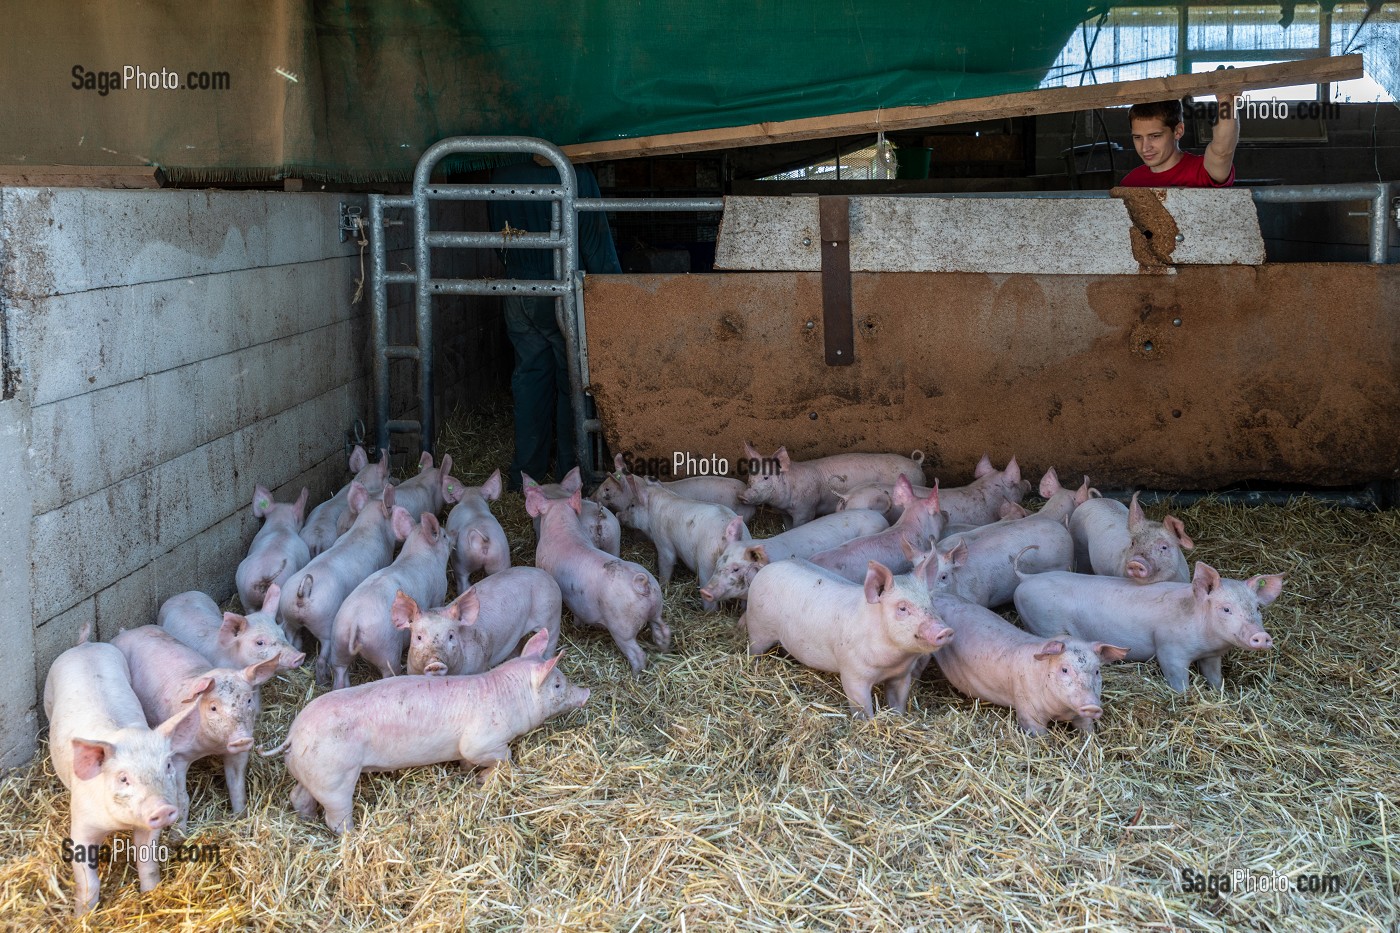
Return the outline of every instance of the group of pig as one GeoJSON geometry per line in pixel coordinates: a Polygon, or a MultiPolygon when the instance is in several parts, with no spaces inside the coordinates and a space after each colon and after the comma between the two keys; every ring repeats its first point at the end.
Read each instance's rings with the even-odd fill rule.
{"type": "MultiPolygon", "coordinates": [[[[583,706],[590,692],[566,681],[555,653],[563,605],[580,625],[605,629],[635,673],[648,664],[642,634],[661,652],[671,648],[661,598],[678,562],[694,573],[707,612],[732,599],[746,606],[738,623],[754,656],[780,645],[801,664],[837,674],[856,715],[873,716],[873,687],[882,684],[886,705],[903,712],[913,682],[932,658],[954,689],[1013,710],[1022,729],[1041,735],[1057,719],[1089,732],[1102,713],[1100,664],[1157,658],[1172,688],[1183,692],[1192,663],[1218,688],[1224,652],[1270,648],[1259,612],[1282,592],[1279,574],[1228,581],[1202,562],[1189,577],[1182,549],[1194,546],[1179,520],[1147,521],[1135,498],[1129,506],[1060,484],[1053,468],[1040,481],[1044,507],[1030,514],[1019,504],[1029,489],[1014,459],[999,471],[984,457],[971,484],[957,488],[923,487],[922,455],[846,454],[799,463],[782,448],[767,459],[746,443],[749,460],[777,466],[748,478],[695,477],[662,484],[628,474],[621,463],[587,499],[577,470],[555,485],[525,480],[525,502],[538,536],[534,567],[510,567],[510,542],[488,506],[502,493],[499,471],[480,487],[467,487],[424,453],[418,474],[396,486],[389,481],[387,451],[374,464],[359,447],[350,458],[354,480],[306,516],[307,490],[294,503],[278,503],[259,485],[252,508],[263,523],[235,577],[246,614],[224,613],[202,592],[179,593],[162,606],[156,623],[121,632],[109,645],[82,640],[54,661],[44,689],[54,767],[72,795],[72,843],[85,847],[127,829],[139,847],[189,815],[184,774],[199,757],[222,757],[233,812],[246,808],[244,779],[262,682],[304,661],[307,632],[317,639],[316,680],[331,689],[301,709],[281,745],[262,754],[284,754],[296,812],[343,832],[351,828],[353,791],[360,774],[456,760],[482,777],[510,755],[509,742],[553,716],[583,706]],[[620,555],[622,525],[654,543],[660,579],[620,555]],[[760,505],[782,513],[787,531],[754,540],[747,525],[760,505]],[[385,678],[350,687],[348,674],[358,656],[385,678]],[[1024,630],[991,610],[1015,602],[1024,630]],[[450,556],[460,595],[445,606],[450,556]]],[[[81,914],[98,901],[96,869],[75,861],[76,909],[81,914]]],[[[142,890],[159,881],[154,857],[139,862],[142,890]]]]}

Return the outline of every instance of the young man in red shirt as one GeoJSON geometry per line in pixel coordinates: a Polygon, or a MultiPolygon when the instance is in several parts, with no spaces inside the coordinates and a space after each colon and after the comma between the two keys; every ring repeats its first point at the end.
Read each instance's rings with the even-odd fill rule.
{"type": "Polygon", "coordinates": [[[1129,112],[1133,144],[1144,163],[1127,174],[1120,184],[1129,187],[1229,187],[1234,181],[1233,156],[1239,140],[1240,128],[1236,118],[1233,94],[1219,94],[1217,98],[1219,114],[1211,140],[1203,156],[1185,152],[1178,146],[1185,129],[1182,104],[1176,100],[1135,104],[1129,112]]]}

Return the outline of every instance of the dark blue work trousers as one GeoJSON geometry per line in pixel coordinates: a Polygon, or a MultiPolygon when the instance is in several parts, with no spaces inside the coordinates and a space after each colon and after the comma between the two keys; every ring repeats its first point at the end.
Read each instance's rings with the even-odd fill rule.
{"type": "Polygon", "coordinates": [[[554,480],[558,481],[577,464],[573,441],[573,420],[565,339],[556,321],[554,298],[510,296],[504,299],[504,316],[508,336],[514,348],[515,364],[511,379],[514,408],[515,455],[509,469],[511,489],[520,489],[522,472],[543,483],[549,470],[552,446],[555,459],[554,480]]]}

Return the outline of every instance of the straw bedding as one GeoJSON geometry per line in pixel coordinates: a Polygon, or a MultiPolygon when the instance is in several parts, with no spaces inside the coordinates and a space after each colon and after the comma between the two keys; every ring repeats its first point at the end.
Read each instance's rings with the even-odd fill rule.
{"type": "MultiPolygon", "coordinates": [[[[1227,655],[1224,694],[1213,693],[1196,674],[1185,697],[1171,693],[1154,663],[1105,668],[1105,717],[1090,740],[1060,726],[1040,741],[1021,735],[1010,712],[961,698],[934,674],[914,688],[909,715],[852,721],[837,681],[776,655],[750,661],[728,614],[702,615],[692,579],[682,572],[665,595],[676,646],[635,680],[605,634],[564,626],[565,672],[594,691],[590,703],[515,742],[515,763],[481,788],[450,764],[360,778],[355,831],[342,841],[289,810],[289,779],[280,761],[254,758],[249,773],[250,813],[232,819],[220,772],[206,761],[192,769],[191,842],[219,844],[218,864],[166,864],[158,890],[140,894],[134,865],[102,866],[102,902],[82,926],[95,929],[568,929],[1140,929],[1251,928],[1394,929],[1400,873],[1400,650],[1400,514],[1339,511],[1304,502],[1284,508],[1247,508],[1207,502],[1179,513],[1199,546],[1193,554],[1231,576],[1286,571],[1285,594],[1264,616],[1278,647],[1264,656],[1227,655]],[[1337,893],[1193,893],[1181,888],[1181,871],[1336,874],[1337,893]]],[[[57,853],[67,830],[68,802],[42,744],[34,762],[0,781],[0,925],[45,930],[68,924],[72,877],[57,853]]],[[[451,418],[441,442],[463,480],[475,484],[509,460],[509,418],[500,410],[451,418]]],[[[265,686],[259,744],[274,744],[315,691],[308,667],[265,686]]],[[[534,545],[521,497],[507,494],[496,508],[521,564],[530,562],[534,545]]],[[[654,568],[654,551],[628,532],[623,554],[654,568]]]]}

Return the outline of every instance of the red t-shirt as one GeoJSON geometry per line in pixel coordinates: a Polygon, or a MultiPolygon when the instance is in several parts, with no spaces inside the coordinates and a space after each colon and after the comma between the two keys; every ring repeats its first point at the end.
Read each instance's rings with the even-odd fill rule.
{"type": "Polygon", "coordinates": [[[1227,179],[1223,183],[1215,181],[1204,167],[1204,157],[1184,151],[1182,157],[1171,169],[1160,172],[1154,172],[1146,165],[1139,166],[1128,173],[1120,183],[1122,187],[1228,187],[1234,184],[1235,172],[1233,164],[1227,179]]]}

